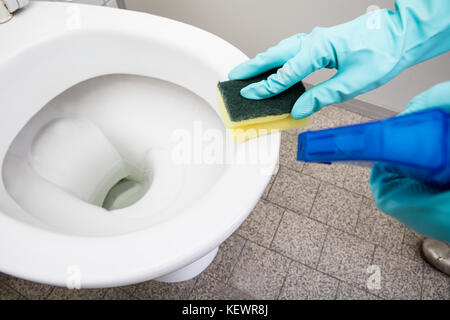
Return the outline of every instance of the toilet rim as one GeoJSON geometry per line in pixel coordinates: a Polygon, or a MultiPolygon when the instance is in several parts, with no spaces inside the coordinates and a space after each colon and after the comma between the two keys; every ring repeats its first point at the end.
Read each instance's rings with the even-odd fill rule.
{"type": "MultiPolygon", "coordinates": [[[[270,178],[270,174],[260,172],[272,172],[277,162],[280,134],[276,133],[277,144],[266,144],[267,136],[251,140],[245,145],[251,153],[265,147],[271,157],[269,163],[259,164],[246,164],[229,166],[220,179],[199,202],[174,218],[143,230],[121,235],[104,237],[84,237],[61,234],[20,221],[3,212],[17,208],[17,203],[8,195],[1,178],[0,188],[0,271],[34,281],[63,286],[67,283],[71,266],[77,266],[81,271],[82,287],[97,287],[129,284],[154,278],[169,273],[193,262],[218,246],[238,227],[258,201],[270,178]],[[253,190],[249,198],[246,190],[253,190]]],[[[8,138],[0,142],[0,167],[2,167],[6,151],[15,135],[31,116],[51,99],[75,84],[92,77],[108,73],[104,65],[90,66],[89,71],[66,72],[63,81],[54,77],[40,78],[38,73],[26,73],[28,67],[41,57],[37,50],[48,53],[52,44],[69,40],[72,35],[86,38],[90,41],[100,34],[110,35],[111,39],[120,36],[129,36],[139,40],[148,40],[150,44],[166,43],[169,48],[182,48],[197,61],[214,70],[220,80],[226,80],[229,69],[248,58],[242,52],[220,38],[192,26],[148,14],[84,5],[76,5],[83,16],[83,29],[74,31],[66,26],[64,13],[72,3],[44,3],[33,4],[8,23],[0,27],[0,38],[9,32],[20,32],[33,21],[37,22],[48,16],[52,18],[51,26],[38,25],[15,41],[8,49],[0,53],[0,85],[8,86],[8,95],[34,83],[45,83],[45,90],[8,100],[11,110],[32,101],[36,108],[25,114],[22,110],[11,124],[11,118],[5,119],[3,134],[9,133],[8,138]],[[1,74],[29,74],[20,86],[6,81],[1,74]],[[158,34],[154,31],[156,27],[165,29],[158,34]]],[[[214,109],[217,92],[211,90],[215,83],[204,94],[187,82],[177,83],[177,78],[165,79],[162,68],[144,72],[132,62],[127,66],[115,66],[119,73],[135,74],[156,77],[182,85],[205,99],[214,109]]]]}

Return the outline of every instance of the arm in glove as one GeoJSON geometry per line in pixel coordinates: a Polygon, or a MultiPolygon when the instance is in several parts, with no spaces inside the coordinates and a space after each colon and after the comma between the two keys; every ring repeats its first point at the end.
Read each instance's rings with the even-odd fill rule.
{"type": "MultiPolygon", "coordinates": [[[[385,164],[377,163],[373,166],[371,174],[370,184],[375,201],[380,210],[390,215],[403,223],[412,229],[424,235],[450,243],[450,190],[441,190],[432,188],[413,178],[405,177],[400,174],[392,167],[385,164]]],[[[419,111],[427,108],[440,107],[450,112],[450,81],[435,86],[412,99],[406,108],[403,114],[419,111]]]]}
{"type": "Polygon", "coordinates": [[[294,119],[304,118],[319,110],[324,106],[345,101],[385,84],[406,68],[446,52],[450,49],[450,0],[396,0],[395,12],[385,9],[370,12],[350,22],[329,28],[316,28],[309,34],[298,34],[284,40],[274,47],[233,69],[228,75],[231,80],[249,78],[276,67],[281,67],[276,74],[269,76],[267,80],[251,84],[241,90],[241,96],[250,99],[264,99],[278,94],[300,81],[314,71],[324,68],[333,68],[339,70],[332,78],[309,89],[294,104],[291,114],[294,119]]]}

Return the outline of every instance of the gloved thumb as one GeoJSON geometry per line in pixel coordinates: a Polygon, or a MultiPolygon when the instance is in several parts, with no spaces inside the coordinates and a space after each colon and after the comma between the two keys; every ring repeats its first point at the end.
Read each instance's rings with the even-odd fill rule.
{"type": "Polygon", "coordinates": [[[450,80],[436,85],[424,92],[423,92],[412,99],[401,114],[403,115],[423,110],[429,108],[437,107],[441,107],[446,109],[450,112],[450,80]]]}

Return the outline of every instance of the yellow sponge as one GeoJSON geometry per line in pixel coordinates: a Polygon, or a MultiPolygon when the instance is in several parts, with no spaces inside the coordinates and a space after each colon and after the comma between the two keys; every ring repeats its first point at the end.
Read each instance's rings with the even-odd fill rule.
{"type": "MultiPolygon", "coordinates": [[[[232,135],[235,142],[244,142],[250,139],[277,131],[286,130],[304,127],[308,124],[308,118],[296,120],[291,117],[290,113],[274,114],[263,115],[241,120],[231,121],[227,106],[222,95],[224,91],[219,89],[221,83],[219,83],[219,87],[217,91],[218,95],[218,107],[224,123],[232,135]]],[[[258,101],[266,101],[272,99],[272,98],[265,100],[249,100],[242,98],[243,100],[250,101],[251,108],[258,108],[258,101]]],[[[235,82],[239,80],[231,80],[235,82]]]]}

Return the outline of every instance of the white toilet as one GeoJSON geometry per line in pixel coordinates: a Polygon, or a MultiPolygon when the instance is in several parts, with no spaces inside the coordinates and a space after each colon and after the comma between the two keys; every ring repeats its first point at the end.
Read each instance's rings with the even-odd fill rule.
{"type": "Polygon", "coordinates": [[[227,42],[195,27],[152,15],[110,8],[67,3],[37,2],[29,5],[0,27],[0,272],[37,282],[70,287],[107,287],[130,284],[151,279],[169,282],[188,280],[203,271],[212,261],[220,244],[238,227],[251,211],[263,192],[277,163],[280,135],[276,133],[231,146],[217,109],[216,83],[226,79],[228,70],[248,58],[227,42]]]}

